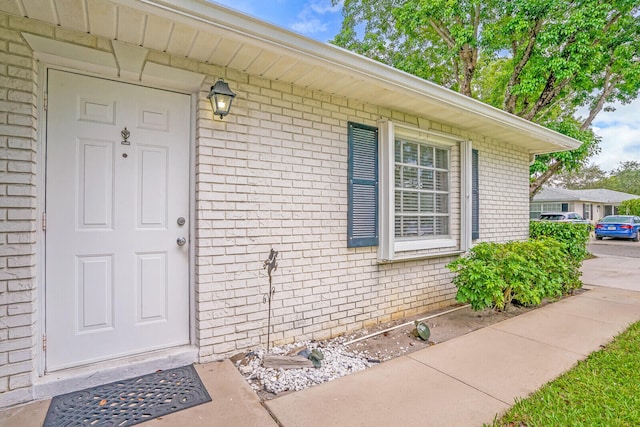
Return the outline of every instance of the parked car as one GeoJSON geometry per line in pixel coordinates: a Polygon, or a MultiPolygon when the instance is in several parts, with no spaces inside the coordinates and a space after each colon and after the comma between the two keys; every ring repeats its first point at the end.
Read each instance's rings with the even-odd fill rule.
{"type": "Polygon", "coordinates": [[[597,240],[601,240],[605,237],[631,239],[635,241],[640,241],[640,217],[628,215],[609,215],[601,219],[596,225],[595,232],[595,236],[597,240]]]}
{"type": "Polygon", "coordinates": [[[585,219],[577,213],[573,212],[550,212],[548,213],[543,213],[540,215],[539,220],[544,221],[567,222],[589,224],[589,221],[585,219]]]}

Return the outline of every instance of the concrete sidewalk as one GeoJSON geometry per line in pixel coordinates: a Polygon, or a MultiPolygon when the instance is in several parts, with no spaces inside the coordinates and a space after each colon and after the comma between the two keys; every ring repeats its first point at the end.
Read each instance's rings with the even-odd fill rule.
{"type": "Polygon", "coordinates": [[[583,274],[581,278],[585,285],[596,285],[624,289],[640,291],[640,262],[640,258],[624,257],[600,254],[595,258],[590,259],[584,262],[581,270],[583,274]]]}
{"type": "MultiPolygon", "coordinates": [[[[213,400],[209,403],[149,421],[144,426],[286,426],[480,426],[491,421],[514,403],[514,399],[524,397],[572,367],[578,361],[595,351],[640,318],[640,293],[634,275],[615,275],[607,263],[598,259],[585,261],[583,279],[586,284],[595,285],[602,281],[610,287],[589,286],[588,291],[465,335],[381,364],[373,368],[324,384],[267,401],[264,407],[244,379],[229,361],[198,365],[197,369],[213,400]]],[[[0,411],[0,426],[42,426],[50,402],[43,401],[0,411]]],[[[629,263],[632,268],[639,260],[623,259],[629,263]]]]}
{"type": "Polygon", "coordinates": [[[423,350],[393,360],[359,373],[269,401],[265,404],[281,424],[287,427],[311,425],[326,426],[480,426],[491,421],[514,403],[514,399],[524,397],[572,367],[578,361],[595,351],[640,318],[640,292],[595,286],[592,290],[423,350]]]}

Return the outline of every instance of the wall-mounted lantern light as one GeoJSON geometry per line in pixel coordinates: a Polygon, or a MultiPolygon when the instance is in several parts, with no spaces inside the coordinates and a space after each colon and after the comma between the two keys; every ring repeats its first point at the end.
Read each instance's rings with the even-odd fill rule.
{"type": "Polygon", "coordinates": [[[229,85],[220,77],[217,82],[212,86],[210,92],[207,97],[211,103],[214,115],[219,115],[221,119],[229,113],[233,99],[236,95],[229,87],[229,85]]]}

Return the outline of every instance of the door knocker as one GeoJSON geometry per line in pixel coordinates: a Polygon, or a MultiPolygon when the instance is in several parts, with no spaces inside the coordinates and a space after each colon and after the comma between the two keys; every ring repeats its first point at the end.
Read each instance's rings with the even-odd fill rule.
{"type": "Polygon", "coordinates": [[[121,135],[123,139],[121,142],[122,145],[130,145],[130,141],[128,139],[130,136],[130,131],[128,131],[126,127],[121,131],[121,135]]]}

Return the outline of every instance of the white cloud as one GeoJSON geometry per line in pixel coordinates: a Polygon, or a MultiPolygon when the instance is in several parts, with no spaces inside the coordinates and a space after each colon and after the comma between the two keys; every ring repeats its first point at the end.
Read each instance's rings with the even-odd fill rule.
{"type": "Polygon", "coordinates": [[[313,11],[319,14],[332,13],[341,12],[344,1],[343,0],[339,1],[336,5],[332,5],[331,0],[317,0],[312,2],[309,6],[313,11]]]}
{"type": "Polygon", "coordinates": [[[640,125],[638,121],[640,114],[640,100],[636,99],[632,103],[624,105],[622,104],[614,104],[615,111],[609,112],[603,111],[599,113],[595,121],[600,127],[605,127],[625,123],[630,123],[635,124],[636,127],[640,125]]]}
{"type": "Polygon", "coordinates": [[[611,171],[617,168],[622,161],[636,161],[640,162],[640,128],[621,124],[602,128],[594,127],[595,133],[603,138],[600,144],[601,152],[590,160],[606,171],[611,171]]]}
{"type": "Polygon", "coordinates": [[[326,14],[331,14],[338,13],[342,8],[342,2],[336,5],[332,5],[331,0],[312,0],[311,2],[305,3],[302,9],[297,16],[297,21],[290,25],[292,30],[307,35],[321,33],[327,31],[329,27],[327,20],[326,14]]]}
{"type": "Polygon", "coordinates": [[[633,102],[626,105],[616,105],[616,110],[612,112],[601,112],[597,117],[593,124],[593,128],[596,134],[601,136],[602,140],[600,144],[601,153],[593,157],[591,161],[599,166],[606,171],[611,171],[617,168],[620,162],[627,161],[640,161],[640,119],[640,100],[637,99],[633,102]]]}
{"type": "Polygon", "coordinates": [[[291,25],[291,29],[302,34],[311,34],[316,33],[323,32],[327,30],[327,24],[323,22],[318,19],[309,19],[305,18],[291,25]]]}

